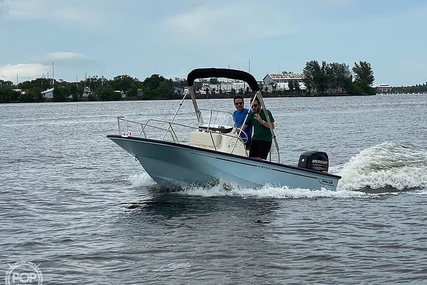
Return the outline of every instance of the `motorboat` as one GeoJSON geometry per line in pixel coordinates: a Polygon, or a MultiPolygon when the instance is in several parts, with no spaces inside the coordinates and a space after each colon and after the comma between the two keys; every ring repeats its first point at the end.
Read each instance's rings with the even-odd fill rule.
{"type": "MultiPolygon", "coordinates": [[[[253,93],[253,98],[258,98],[263,110],[266,109],[262,93],[255,78],[249,73],[239,70],[216,68],[202,68],[192,70],[187,77],[188,88],[185,89],[183,97],[173,117],[169,120],[150,119],[144,122],[129,120],[123,116],[117,117],[118,133],[106,136],[137,159],[149,176],[162,187],[176,187],[180,188],[190,185],[211,185],[220,181],[237,184],[246,187],[260,188],[265,185],[316,190],[336,190],[340,176],[329,173],[329,162],[328,155],[321,151],[307,151],[301,154],[298,162],[295,166],[283,164],[280,160],[280,153],[274,130],[270,129],[273,139],[272,148],[268,158],[264,160],[249,157],[244,141],[243,131],[235,127],[232,120],[232,114],[221,110],[200,109],[198,105],[196,85],[197,80],[209,78],[224,78],[246,82],[253,93]],[[188,117],[184,121],[179,120],[182,105],[191,100],[194,110],[195,117],[190,124],[188,117]]],[[[270,119],[265,111],[269,124],[270,119]]]]}

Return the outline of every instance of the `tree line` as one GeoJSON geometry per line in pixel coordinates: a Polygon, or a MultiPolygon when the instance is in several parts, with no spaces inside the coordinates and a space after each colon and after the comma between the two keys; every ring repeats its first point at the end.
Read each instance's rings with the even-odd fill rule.
{"type": "MultiPolygon", "coordinates": [[[[97,100],[106,101],[127,99],[131,100],[140,99],[173,99],[181,96],[181,91],[187,84],[186,79],[175,78],[174,80],[165,78],[156,73],[142,81],[127,75],[119,75],[110,80],[95,75],[79,82],[67,82],[63,80],[55,80],[44,78],[38,78],[34,80],[22,82],[16,85],[9,81],[0,80],[0,103],[21,102],[42,102],[46,101],[41,92],[53,87],[53,101],[64,101],[97,100]],[[86,96],[82,95],[86,92],[86,96]]],[[[375,90],[372,86],[374,79],[374,73],[370,63],[363,61],[355,62],[350,72],[349,66],[343,63],[328,63],[314,60],[307,62],[303,70],[304,80],[308,94],[347,94],[352,95],[375,94],[375,90]]],[[[427,82],[426,84],[409,87],[402,87],[394,88],[391,92],[418,93],[427,92],[427,82]]],[[[300,93],[299,84],[289,81],[289,91],[300,93]]],[[[197,90],[201,89],[204,82],[214,83],[219,81],[215,78],[199,82],[195,82],[197,90]]]]}
{"type": "Polygon", "coordinates": [[[427,93],[427,82],[423,84],[418,84],[414,86],[408,86],[394,87],[391,89],[391,93],[402,94],[416,94],[427,93]]]}
{"type": "Polygon", "coordinates": [[[0,80],[0,103],[15,102],[43,102],[45,99],[41,92],[53,87],[53,101],[72,101],[89,100],[93,101],[97,100],[108,101],[122,99],[122,94],[126,94],[126,99],[172,99],[176,93],[174,87],[182,87],[186,85],[186,81],[176,78],[174,82],[172,79],[167,79],[157,74],[152,75],[141,82],[136,78],[126,75],[117,76],[110,80],[96,76],[88,78],[79,82],[67,82],[63,80],[55,80],[44,78],[38,78],[34,80],[22,82],[15,86],[11,81],[6,81],[0,80]],[[86,98],[82,98],[86,90],[90,90],[86,98]]]}
{"type": "Polygon", "coordinates": [[[326,63],[324,60],[321,64],[314,60],[307,63],[303,70],[304,78],[303,80],[309,92],[309,93],[320,94],[341,94],[362,95],[364,94],[371,95],[375,94],[375,88],[371,87],[374,81],[374,74],[370,63],[363,61],[355,62],[351,73],[349,66],[343,63],[326,63]]]}

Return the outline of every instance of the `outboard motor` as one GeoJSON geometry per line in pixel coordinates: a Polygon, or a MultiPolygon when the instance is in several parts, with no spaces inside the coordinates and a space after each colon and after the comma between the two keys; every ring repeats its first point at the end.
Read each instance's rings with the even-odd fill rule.
{"type": "Polygon", "coordinates": [[[322,172],[328,172],[328,168],[329,164],[328,156],[325,152],[317,151],[307,151],[302,154],[299,159],[298,167],[303,168],[309,169],[322,172]]]}

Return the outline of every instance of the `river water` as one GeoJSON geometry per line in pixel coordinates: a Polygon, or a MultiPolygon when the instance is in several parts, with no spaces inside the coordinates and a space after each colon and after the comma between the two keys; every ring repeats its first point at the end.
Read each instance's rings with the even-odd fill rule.
{"type": "MultiPolygon", "coordinates": [[[[308,150],[324,150],[330,157],[331,172],[343,176],[336,192],[271,187],[267,185],[258,190],[219,184],[210,188],[192,187],[173,192],[157,187],[144,171],[137,161],[108,139],[105,135],[117,133],[117,116],[124,115],[131,119],[144,120],[149,118],[170,119],[181,101],[94,102],[78,103],[0,104],[0,190],[0,249],[1,271],[5,273],[15,262],[30,261],[39,266],[45,284],[403,284],[424,284],[427,280],[427,95],[379,95],[366,97],[268,98],[264,101],[275,118],[282,162],[296,166],[300,154],[308,150]]],[[[232,99],[200,100],[200,106],[233,111],[232,99]]],[[[191,102],[185,102],[182,110],[191,116],[191,102]]]]}

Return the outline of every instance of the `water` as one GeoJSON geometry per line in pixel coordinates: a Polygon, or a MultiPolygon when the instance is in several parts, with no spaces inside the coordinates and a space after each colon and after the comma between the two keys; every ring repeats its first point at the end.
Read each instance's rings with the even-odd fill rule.
{"type": "MultiPolygon", "coordinates": [[[[283,162],[296,165],[300,154],[307,150],[325,150],[330,156],[331,172],[342,176],[337,192],[276,188],[267,185],[257,190],[221,184],[208,188],[195,187],[176,192],[159,189],[134,159],[104,136],[117,133],[116,115],[126,115],[129,119],[171,118],[180,101],[159,101],[25,104],[0,105],[0,183],[1,187],[0,214],[0,256],[3,273],[16,261],[31,261],[38,265],[43,274],[45,284],[357,284],[419,284],[427,282],[427,229],[424,224],[427,217],[427,95],[379,95],[366,97],[298,98],[268,98],[265,102],[273,114],[283,162]]],[[[201,100],[202,107],[215,107],[224,110],[233,108],[231,100],[201,100]]],[[[191,103],[182,107],[191,119],[191,103]]]]}

